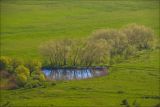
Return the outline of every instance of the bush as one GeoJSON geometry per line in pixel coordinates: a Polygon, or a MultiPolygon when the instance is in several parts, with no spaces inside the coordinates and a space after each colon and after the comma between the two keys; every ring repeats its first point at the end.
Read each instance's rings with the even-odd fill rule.
{"type": "Polygon", "coordinates": [[[46,43],[44,44],[46,45],[41,46],[41,52],[44,56],[48,58],[50,63],[50,67],[56,67],[63,66],[67,66],[69,62],[70,54],[69,54],[71,50],[72,41],[67,39],[63,39],[65,40],[54,41],[46,43]]]}
{"type": "Polygon", "coordinates": [[[10,66],[11,59],[9,57],[1,56],[0,59],[0,70],[7,70],[8,66],[9,64],[10,66]]]}
{"type": "Polygon", "coordinates": [[[123,52],[127,46],[128,43],[126,35],[122,32],[118,30],[112,29],[104,30],[103,28],[102,30],[98,30],[96,31],[92,34],[92,38],[95,40],[100,39],[104,39],[107,43],[109,46],[107,46],[111,48],[109,49],[111,57],[113,57],[120,54],[123,54],[123,52]]]}
{"type": "Polygon", "coordinates": [[[122,105],[124,105],[126,107],[130,107],[130,106],[127,99],[126,99],[122,100],[121,106],[122,105]]]}
{"type": "Polygon", "coordinates": [[[135,46],[130,45],[129,44],[125,50],[124,50],[123,54],[125,59],[127,59],[131,56],[137,55],[136,54],[137,50],[135,46]]]}
{"type": "Polygon", "coordinates": [[[120,30],[112,29],[106,29],[98,30],[93,33],[90,38],[85,40],[82,42],[78,42],[76,43],[70,40],[63,40],[46,43],[45,44],[45,45],[41,47],[41,51],[44,56],[49,59],[48,62],[50,62],[50,67],[54,67],[75,66],[88,66],[101,65],[105,64],[109,62],[116,63],[116,62],[128,57],[131,56],[135,55],[137,51],[139,51],[147,49],[154,49],[155,45],[155,40],[154,35],[151,29],[147,28],[144,26],[137,25],[135,24],[131,24],[133,25],[128,25],[127,27],[120,30]]]}
{"type": "Polygon", "coordinates": [[[27,77],[29,77],[30,72],[29,69],[22,65],[19,65],[15,70],[16,74],[22,74],[26,76],[27,77]]]}
{"type": "Polygon", "coordinates": [[[28,84],[25,86],[29,87],[29,85],[33,85],[30,87],[36,87],[40,85],[41,83],[39,82],[45,81],[45,77],[43,73],[41,71],[41,62],[40,62],[36,60],[31,61],[33,62],[26,64],[30,66],[28,66],[32,71],[33,72],[31,76],[30,75],[30,70],[26,67],[23,65],[22,66],[23,62],[21,60],[13,59],[12,59],[8,57],[1,56],[0,59],[0,70],[4,70],[1,72],[2,78],[8,78],[6,79],[10,81],[10,78],[15,78],[15,82],[14,79],[8,84],[7,84],[9,87],[10,83],[14,82],[16,86],[22,87],[23,86],[26,84],[28,84]],[[36,71],[33,71],[34,70],[36,71]]]}
{"type": "Polygon", "coordinates": [[[57,84],[53,81],[44,81],[46,82],[41,82],[43,86],[43,88],[45,88],[51,86],[55,86],[57,84]]]}
{"type": "Polygon", "coordinates": [[[42,65],[40,61],[36,60],[31,60],[33,61],[29,61],[26,65],[29,69],[31,73],[34,71],[40,71],[42,65]]]}
{"type": "Polygon", "coordinates": [[[27,81],[27,76],[23,74],[17,74],[17,81],[18,85],[23,86],[27,81]]]}
{"type": "Polygon", "coordinates": [[[39,76],[39,80],[41,81],[45,81],[45,77],[44,74],[41,73],[39,76]]]}
{"type": "Polygon", "coordinates": [[[12,74],[13,73],[14,73],[16,68],[20,65],[22,65],[22,61],[20,60],[14,59],[8,58],[10,57],[1,56],[0,59],[0,70],[4,70],[12,74]]]}
{"type": "Polygon", "coordinates": [[[27,88],[35,88],[43,85],[42,84],[40,81],[36,80],[29,80],[25,85],[24,87],[27,88]]]}
{"type": "Polygon", "coordinates": [[[154,34],[152,30],[142,25],[132,24],[129,25],[123,29],[122,28],[122,33],[123,31],[126,35],[128,39],[128,43],[131,45],[134,45],[138,50],[147,49],[154,49],[155,47],[155,41],[154,34]]]}
{"type": "Polygon", "coordinates": [[[81,62],[80,64],[84,66],[90,66],[97,65],[101,63],[101,64],[105,64],[108,59],[109,54],[108,50],[108,46],[107,41],[106,43],[104,39],[100,39],[98,40],[88,40],[85,45],[82,51],[81,52],[81,57],[79,58],[81,62]]]}
{"type": "Polygon", "coordinates": [[[45,77],[43,73],[40,71],[39,72],[35,71],[33,72],[32,72],[31,76],[34,80],[45,81],[45,77]]]}
{"type": "Polygon", "coordinates": [[[23,65],[23,61],[15,58],[14,57],[11,61],[11,65],[14,71],[19,65],[23,65]]]}
{"type": "Polygon", "coordinates": [[[110,60],[110,64],[113,64],[118,63],[122,61],[123,57],[119,55],[117,55],[111,58],[113,59],[110,60]]]}
{"type": "Polygon", "coordinates": [[[15,73],[14,72],[14,69],[12,65],[8,65],[6,69],[6,71],[10,73],[11,74],[15,73]]]}

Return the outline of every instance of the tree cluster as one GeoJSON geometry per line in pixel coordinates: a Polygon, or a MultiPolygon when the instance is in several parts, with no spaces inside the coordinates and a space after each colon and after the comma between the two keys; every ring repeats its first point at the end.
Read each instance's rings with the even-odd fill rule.
{"type": "Polygon", "coordinates": [[[10,80],[10,78],[13,78],[11,79],[15,81],[9,81],[7,82],[11,82],[7,84],[15,84],[10,87],[10,88],[25,87],[31,88],[36,86],[40,85],[40,82],[45,81],[45,77],[43,73],[41,71],[41,62],[37,61],[39,60],[34,60],[30,61],[27,63],[23,63],[23,61],[17,59],[13,59],[5,56],[1,56],[0,59],[0,68],[1,80],[5,79],[10,80]],[[28,85],[29,84],[31,85],[28,85]]]}
{"type": "Polygon", "coordinates": [[[68,66],[72,67],[83,66],[87,67],[88,66],[103,66],[115,63],[121,59],[125,59],[136,54],[137,51],[145,50],[150,49],[154,49],[155,45],[155,40],[154,35],[152,30],[142,25],[132,24],[118,30],[116,29],[104,29],[98,30],[91,34],[91,35],[88,39],[82,40],[73,40],[69,39],[59,40],[48,42],[43,45],[42,45],[40,49],[42,54],[44,55],[47,60],[48,58],[49,65],[54,68],[57,67],[64,67],[68,66]]]}

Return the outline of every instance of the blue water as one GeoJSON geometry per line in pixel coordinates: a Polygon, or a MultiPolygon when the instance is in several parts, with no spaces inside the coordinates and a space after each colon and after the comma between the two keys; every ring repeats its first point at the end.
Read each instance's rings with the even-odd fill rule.
{"type": "Polygon", "coordinates": [[[91,68],[83,68],[81,69],[44,69],[42,70],[44,74],[45,74],[48,79],[53,80],[76,80],[90,78],[100,76],[106,75],[107,73],[107,72],[106,68],[100,68],[102,69],[96,68],[98,69],[94,68],[95,69],[91,68]]]}

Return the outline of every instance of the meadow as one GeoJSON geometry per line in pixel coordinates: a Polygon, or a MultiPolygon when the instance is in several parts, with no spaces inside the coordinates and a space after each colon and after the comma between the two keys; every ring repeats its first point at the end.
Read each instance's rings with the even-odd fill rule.
{"type": "Polygon", "coordinates": [[[160,89],[159,82],[159,75],[160,77],[159,71],[160,67],[159,66],[159,58],[158,60],[159,51],[155,51],[153,52],[146,52],[142,54],[135,58],[130,59],[115,65],[109,69],[110,73],[106,76],[102,77],[83,80],[67,81],[61,81],[52,86],[45,88],[40,87],[40,88],[27,89],[7,90],[1,90],[1,106],[4,105],[15,107],[21,107],[22,105],[28,107],[32,106],[37,107],[47,107],[45,106],[52,107],[93,107],[122,107],[122,100],[126,99],[132,107],[137,107],[133,106],[134,102],[141,107],[152,107],[156,106],[159,102],[159,87],[160,89]]]}
{"type": "Polygon", "coordinates": [[[50,40],[54,40],[64,38],[70,38],[77,39],[86,37],[90,35],[94,31],[98,29],[111,28],[119,28],[131,23],[135,23],[144,25],[151,28],[155,31],[156,35],[159,35],[159,1],[99,1],[89,1],[91,0],[86,1],[82,0],[83,1],[74,1],[70,0],[70,1],[63,0],[57,1],[59,0],[52,1],[48,0],[44,1],[30,0],[27,1],[23,0],[13,0],[15,1],[9,0],[2,0],[1,3],[1,42],[0,40],[1,46],[1,55],[16,57],[25,59],[40,58],[39,50],[39,46],[45,42],[50,40]]]}
{"type": "MultiPolygon", "coordinates": [[[[70,0],[57,0],[53,1],[49,0],[44,1],[44,0],[0,0],[1,14],[1,34],[0,39],[1,51],[1,55],[24,59],[25,60],[34,59],[42,59],[42,58],[39,52],[39,46],[47,41],[69,38],[74,39],[81,39],[86,38],[94,31],[98,29],[111,28],[120,28],[128,24],[133,23],[141,24],[151,28],[154,30],[156,37],[159,37],[160,28],[159,21],[159,0],[154,0],[130,1],[132,0],[119,1],[103,0],[105,1],[87,0],[76,1],[70,0]]],[[[82,80],[64,81],[60,81],[56,82],[56,85],[50,85],[46,88],[42,87],[29,89],[22,88],[14,90],[0,90],[0,106],[4,106],[19,107],[24,106],[33,107],[46,107],[44,106],[53,107],[55,106],[62,107],[120,107],[124,105],[121,105],[123,101],[127,101],[131,106],[136,107],[137,104],[141,107],[153,107],[160,103],[160,95],[159,91],[160,89],[159,80],[160,74],[159,50],[157,49],[153,51],[145,51],[141,53],[136,57],[132,57],[117,64],[115,64],[109,68],[109,73],[107,76],[82,80]]]]}

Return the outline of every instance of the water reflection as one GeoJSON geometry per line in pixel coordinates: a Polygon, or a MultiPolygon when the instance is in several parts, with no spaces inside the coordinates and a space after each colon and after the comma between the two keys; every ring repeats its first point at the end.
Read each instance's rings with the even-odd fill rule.
{"type": "Polygon", "coordinates": [[[67,80],[80,79],[84,79],[93,77],[102,76],[107,74],[106,68],[83,68],[79,69],[44,69],[42,70],[48,79],[55,80],[67,80]]]}

